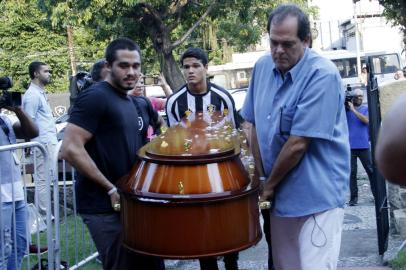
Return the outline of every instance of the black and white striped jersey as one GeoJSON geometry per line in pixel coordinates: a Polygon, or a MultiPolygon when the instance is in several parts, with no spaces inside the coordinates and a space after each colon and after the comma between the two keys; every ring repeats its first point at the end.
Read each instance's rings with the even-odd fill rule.
{"type": "Polygon", "coordinates": [[[228,111],[226,114],[227,120],[234,124],[235,127],[238,127],[237,116],[234,101],[230,93],[224,89],[212,83],[208,82],[208,91],[204,94],[194,94],[189,91],[187,85],[185,85],[178,91],[168,97],[166,104],[166,111],[168,126],[172,126],[178,123],[185,116],[189,113],[215,111],[219,111],[223,112],[228,111]]]}

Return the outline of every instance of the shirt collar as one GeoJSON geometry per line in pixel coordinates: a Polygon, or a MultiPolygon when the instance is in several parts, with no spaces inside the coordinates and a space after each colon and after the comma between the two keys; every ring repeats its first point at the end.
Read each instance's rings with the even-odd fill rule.
{"type": "Polygon", "coordinates": [[[205,93],[197,94],[194,93],[189,89],[187,84],[185,85],[187,90],[190,95],[195,96],[204,96],[210,92],[211,88],[211,84],[209,80],[207,80],[207,91],[205,93]]]}
{"type": "Polygon", "coordinates": [[[30,88],[32,88],[38,91],[43,94],[45,94],[45,90],[39,86],[37,85],[33,82],[30,83],[30,88]]]}
{"type": "MultiPolygon", "coordinates": [[[[285,81],[286,79],[286,78],[290,77],[293,82],[298,76],[308,56],[309,52],[309,48],[305,48],[305,49],[304,53],[302,57],[289,71],[285,73],[285,81]]],[[[274,75],[278,75],[281,76],[281,74],[277,68],[276,69],[276,65],[273,70],[274,71],[274,75]]]]}

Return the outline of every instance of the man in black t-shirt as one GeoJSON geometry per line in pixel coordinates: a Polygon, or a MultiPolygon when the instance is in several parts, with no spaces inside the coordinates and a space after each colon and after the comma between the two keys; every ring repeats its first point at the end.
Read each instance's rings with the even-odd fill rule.
{"type": "Polygon", "coordinates": [[[138,149],[143,145],[142,123],[143,119],[141,113],[133,99],[127,95],[127,91],[133,89],[140,75],[141,63],[139,46],[131,40],[126,38],[120,38],[111,42],[106,49],[106,65],[109,72],[105,81],[99,82],[93,85],[86,91],[80,93],[70,115],[69,123],[66,128],[65,135],[61,150],[61,156],[77,169],[79,174],[76,184],[77,204],[77,209],[88,228],[94,241],[105,269],[132,269],[136,267],[140,269],[164,269],[163,261],[137,254],[131,254],[122,247],[120,237],[122,228],[120,218],[120,197],[115,186],[117,180],[128,173],[136,161],[138,149]]]}
{"type": "Polygon", "coordinates": [[[143,145],[149,142],[151,140],[148,136],[148,130],[150,126],[152,128],[153,134],[158,135],[160,134],[161,120],[163,123],[163,119],[159,116],[157,111],[153,107],[149,99],[143,96],[130,96],[136,104],[139,109],[139,115],[138,120],[141,125],[140,129],[143,140],[143,145]]]}
{"type": "MultiPolygon", "coordinates": [[[[237,115],[235,109],[234,101],[231,95],[224,89],[214,84],[210,83],[207,79],[208,58],[206,52],[199,48],[189,48],[182,56],[180,62],[187,82],[188,83],[169,97],[166,104],[166,110],[168,126],[173,126],[180,122],[182,118],[192,113],[201,112],[208,112],[221,111],[225,115],[227,120],[231,122],[236,127],[238,127],[237,115]]],[[[238,253],[235,252],[224,255],[225,266],[226,270],[238,270],[238,253]]],[[[199,258],[201,270],[218,270],[217,261],[217,257],[199,258]]]]}

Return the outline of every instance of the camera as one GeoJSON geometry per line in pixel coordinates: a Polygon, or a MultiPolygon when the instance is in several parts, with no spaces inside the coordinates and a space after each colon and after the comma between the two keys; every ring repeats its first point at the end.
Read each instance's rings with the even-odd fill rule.
{"type": "Polygon", "coordinates": [[[0,77],[0,90],[2,90],[2,94],[0,96],[0,109],[4,107],[13,107],[20,106],[21,104],[21,93],[19,92],[12,92],[7,90],[13,86],[13,83],[11,79],[11,78],[4,76],[6,77],[0,77]]]}
{"type": "Polygon", "coordinates": [[[80,72],[79,72],[75,75],[76,77],[76,85],[78,92],[80,92],[88,88],[93,84],[93,80],[90,73],[82,71],[80,72]]]}
{"type": "Polygon", "coordinates": [[[350,84],[347,84],[347,87],[345,93],[345,100],[344,102],[345,108],[347,111],[350,110],[350,107],[348,103],[353,101],[354,95],[353,89],[352,88],[350,84]]]}
{"type": "Polygon", "coordinates": [[[159,83],[159,76],[157,75],[144,75],[144,84],[147,85],[158,85],[159,83]]]}

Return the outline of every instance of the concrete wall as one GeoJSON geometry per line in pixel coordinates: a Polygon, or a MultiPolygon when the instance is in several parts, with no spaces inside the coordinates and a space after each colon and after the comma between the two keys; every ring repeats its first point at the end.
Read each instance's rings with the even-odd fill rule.
{"type": "MultiPolygon", "coordinates": [[[[393,217],[394,224],[397,232],[403,236],[406,236],[406,189],[403,187],[389,183],[388,184],[388,201],[389,201],[391,217],[393,217]]],[[[380,87],[380,95],[381,113],[383,122],[385,114],[389,109],[393,103],[401,95],[406,93],[406,79],[400,79],[400,80],[385,84],[380,87]]]]}
{"type": "Polygon", "coordinates": [[[386,83],[379,86],[380,90],[380,96],[381,112],[382,118],[383,120],[385,114],[393,103],[400,95],[405,94],[406,94],[406,79],[399,79],[401,80],[390,82],[392,83],[386,83]]]}

